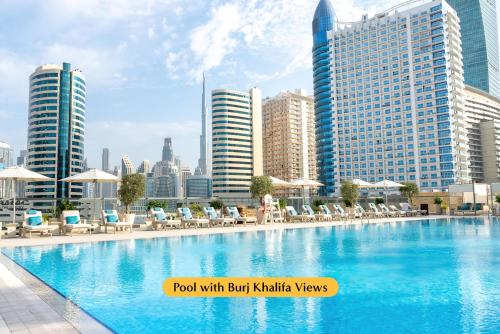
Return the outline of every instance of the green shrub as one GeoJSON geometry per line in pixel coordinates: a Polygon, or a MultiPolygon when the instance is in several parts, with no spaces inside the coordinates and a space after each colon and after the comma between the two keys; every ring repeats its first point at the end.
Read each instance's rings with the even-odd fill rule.
{"type": "Polygon", "coordinates": [[[385,202],[384,198],[375,198],[375,205],[384,204],[385,202]]]}

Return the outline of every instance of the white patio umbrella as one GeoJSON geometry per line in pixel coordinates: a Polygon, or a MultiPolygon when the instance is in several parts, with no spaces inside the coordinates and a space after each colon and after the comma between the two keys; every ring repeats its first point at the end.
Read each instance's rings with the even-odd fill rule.
{"type": "Polygon", "coordinates": [[[301,179],[297,179],[290,181],[290,184],[294,187],[298,188],[302,188],[303,194],[304,204],[305,202],[305,187],[316,188],[324,185],[322,183],[304,178],[299,178],[301,179]]]}
{"type": "Polygon", "coordinates": [[[373,184],[363,180],[359,179],[354,179],[353,178],[352,183],[356,185],[360,188],[373,188],[374,186],[373,184]]]}
{"type": "Polygon", "coordinates": [[[405,185],[389,180],[383,180],[374,184],[375,187],[380,188],[384,188],[385,198],[385,203],[387,203],[387,199],[388,195],[387,193],[387,189],[392,188],[399,188],[404,186],[405,185]]]}
{"type": "Polygon", "coordinates": [[[23,167],[19,166],[15,166],[13,167],[9,167],[0,171],[0,178],[5,180],[9,179],[12,181],[13,201],[13,223],[15,223],[16,215],[16,187],[17,181],[46,181],[51,179],[43,175],[29,170],[23,167]]]}
{"type": "Polygon", "coordinates": [[[95,215],[95,204],[97,184],[100,183],[116,183],[120,182],[120,178],[116,176],[97,169],[90,169],[88,171],[65,178],[61,180],[70,183],[94,183],[94,198],[93,213],[92,217],[96,216],[95,215]]]}
{"type": "Polygon", "coordinates": [[[293,186],[288,182],[272,176],[269,176],[270,180],[271,179],[273,186],[273,187],[278,188],[289,188],[293,186]]]}

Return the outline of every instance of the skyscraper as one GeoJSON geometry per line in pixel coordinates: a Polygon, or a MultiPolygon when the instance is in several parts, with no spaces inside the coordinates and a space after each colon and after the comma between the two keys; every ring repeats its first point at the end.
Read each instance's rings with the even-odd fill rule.
{"type": "Polygon", "coordinates": [[[445,190],[451,184],[470,181],[468,158],[463,89],[463,65],[461,60],[460,27],[455,10],[444,1],[415,1],[394,7],[371,18],[364,15],[361,21],[352,23],[335,23],[335,16],[329,0],[320,0],[313,22],[313,51],[317,155],[319,180],[326,185],[321,190],[324,195],[338,194],[341,181],[357,178],[372,182],[388,179],[400,182],[415,182],[426,192],[434,189],[445,190]]]}
{"type": "Polygon", "coordinates": [[[169,137],[168,137],[164,139],[164,143],[162,153],[162,161],[173,161],[174,156],[173,158],[172,139],[169,137]]]}
{"type": "Polygon", "coordinates": [[[18,157],[17,158],[16,164],[19,166],[25,166],[26,164],[27,150],[20,150],[20,153],[18,157]]]}
{"type": "Polygon", "coordinates": [[[214,196],[227,197],[248,197],[251,177],[263,175],[262,126],[262,101],[260,88],[252,88],[248,93],[233,90],[221,89],[212,91],[212,129],[213,137],[212,160],[213,192],[214,196]]]}
{"type": "Polygon", "coordinates": [[[496,8],[496,1],[492,0],[446,0],[456,10],[460,20],[465,84],[475,87],[500,98],[500,82],[499,59],[499,51],[496,8]]]}
{"type": "Polygon", "coordinates": [[[200,168],[202,175],[208,175],[208,164],[207,153],[208,149],[207,132],[207,123],[206,100],[206,87],[205,76],[203,73],[203,81],[202,104],[202,123],[201,121],[202,128],[202,132],[200,138],[200,157],[198,161],[198,168],[200,168]]]}
{"type": "Polygon", "coordinates": [[[145,160],[141,162],[141,163],[137,169],[137,173],[141,173],[145,174],[149,173],[151,169],[150,166],[150,162],[149,160],[145,160]]]}
{"type": "Polygon", "coordinates": [[[134,173],[134,168],[133,164],[128,155],[124,155],[122,158],[121,165],[121,173],[122,177],[129,175],[134,173]]]}
{"type": "Polygon", "coordinates": [[[316,169],[315,134],[314,107],[313,98],[306,95],[305,90],[298,89],[293,92],[282,92],[275,97],[264,100],[262,109],[263,123],[264,174],[289,181],[294,179],[303,178],[315,180],[317,176],[316,169]]]}
{"type": "Polygon", "coordinates": [[[332,108],[332,96],[333,94],[332,83],[330,79],[330,69],[332,65],[332,60],[329,53],[332,47],[327,36],[327,32],[333,31],[336,19],[333,8],[329,0],[321,0],[316,8],[312,25],[313,33],[313,48],[312,52],[313,58],[315,114],[316,127],[321,130],[316,132],[317,168],[318,180],[325,185],[321,190],[323,195],[331,194],[335,191],[336,181],[335,183],[334,156],[336,149],[334,134],[332,108]]]}
{"type": "Polygon", "coordinates": [[[103,148],[102,155],[102,170],[104,171],[108,171],[109,169],[109,149],[107,148],[103,148]]]}
{"type": "MultiPolygon", "coordinates": [[[[86,85],[85,78],[79,70],[71,70],[70,63],[63,63],[62,67],[58,65],[43,65],[38,67],[30,77],[29,112],[28,145],[27,168],[51,178],[53,180],[42,182],[32,182],[27,185],[27,197],[34,198],[80,198],[83,194],[83,185],[79,183],[68,183],[60,180],[83,171],[84,148],[86,85]]],[[[41,208],[45,205],[52,206],[52,201],[45,202],[39,201],[36,205],[41,208]]]]}

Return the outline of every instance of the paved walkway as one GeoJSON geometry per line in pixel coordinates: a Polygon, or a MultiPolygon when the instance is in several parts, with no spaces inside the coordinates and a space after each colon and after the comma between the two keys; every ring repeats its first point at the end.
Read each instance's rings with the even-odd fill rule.
{"type": "Polygon", "coordinates": [[[85,234],[78,234],[63,236],[41,237],[35,234],[31,239],[25,238],[20,238],[0,239],[0,247],[32,246],[41,245],[47,245],[71,243],[81,243],[105,241],[118,240],[143,239],[153,238],[215,234],[253,231],[287,229],[329,226],[357,225],[364,224],[391,223],[399,221],[412,221],[424,219],[435,219],[450,218],[447,216],[426,216],[424,217],[405,217],[368,219],[357,219],[345,221],[294,223],[280,223],[261,225],[240,225],[233,227],[192,228],[184,229],[173,229],[154,231],[134,230],[132,233],[128,232],[107,233],[85,234]]]}

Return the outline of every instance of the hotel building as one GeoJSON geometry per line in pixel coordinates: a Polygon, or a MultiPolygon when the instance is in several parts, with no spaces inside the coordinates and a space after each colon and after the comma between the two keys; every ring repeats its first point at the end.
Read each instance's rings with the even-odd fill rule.
{"type": "Polygon", "coordinates": [[[62,67],[58,65],[41,65],[30,75],[29,112],[29,120],[27,151],[27,168],[33,171],[45,175],[53,180],[42,182],[30,182],[26,188],[26,197],[40,199],[35,205],[40,208],[52,207],[52,200],[43,202],[43,199],[56,198],[81,198],[83,194],[83,185],[79,183],[67,183],[60,180],[83,171],[85,123],[86,81],[80,70],[71,70],[70,63],[63,63],[62,67]]]}
{"type": "Polygon", "coordinates": [[[500,98],[499,44],[498,43],[498,35],[496,1],[492,0],[446,0],[457,12],[461,23],[461,34],[464,70],[464,76],[465,84],[479,89],[500,98]]]}
{"type": "Polygon", "coordinates": [[[263,176],[262,126],[262,100],[260,88],[252,88],[248,93],[233,90],[221,89],[212,91],[212,164],[213,196],[224,197],[250,197],[249,189],[252,176],[263,176]]]}
{"type": "Polygon", "coordinates": [[[318,180],[326,185],[320,189],[323,195],[331,196],[339,193],[341,181],[358,178],[371,182],[387,179],[399,182],[415,182],[425,191],[446,189],[451,184],[470,181],[467,150],[467,140],[463,94],[464,89],[459,20],[454,9],[444,1],[419,0],[405,3],[369,18],[365,14],[360,21],[351,23],[337,22],[330,0],[321,0],[316,10],[313,22],[313,63],[318,180]]]}
{"type": "Polygon", "coordinates": [[[314,105],[313,98],[306,95],[305,90],[299,89],[292,92],[282,92],[275,97],[264,100],[262,109],[263,121],[264,174],[288,181],[300,178],[315,180],[317,176],[316,167],[315,127],[314,114],[314,105]]]}
{"type": "Polygon", "coordinates": [[[465,105],[467,114],[468,134],[471,176],[474,181],[490,183],[495,182],[500,182],[500,99],[493,96],[473,87],[466,86],[464,91],[465,93],[465,105]]]}

